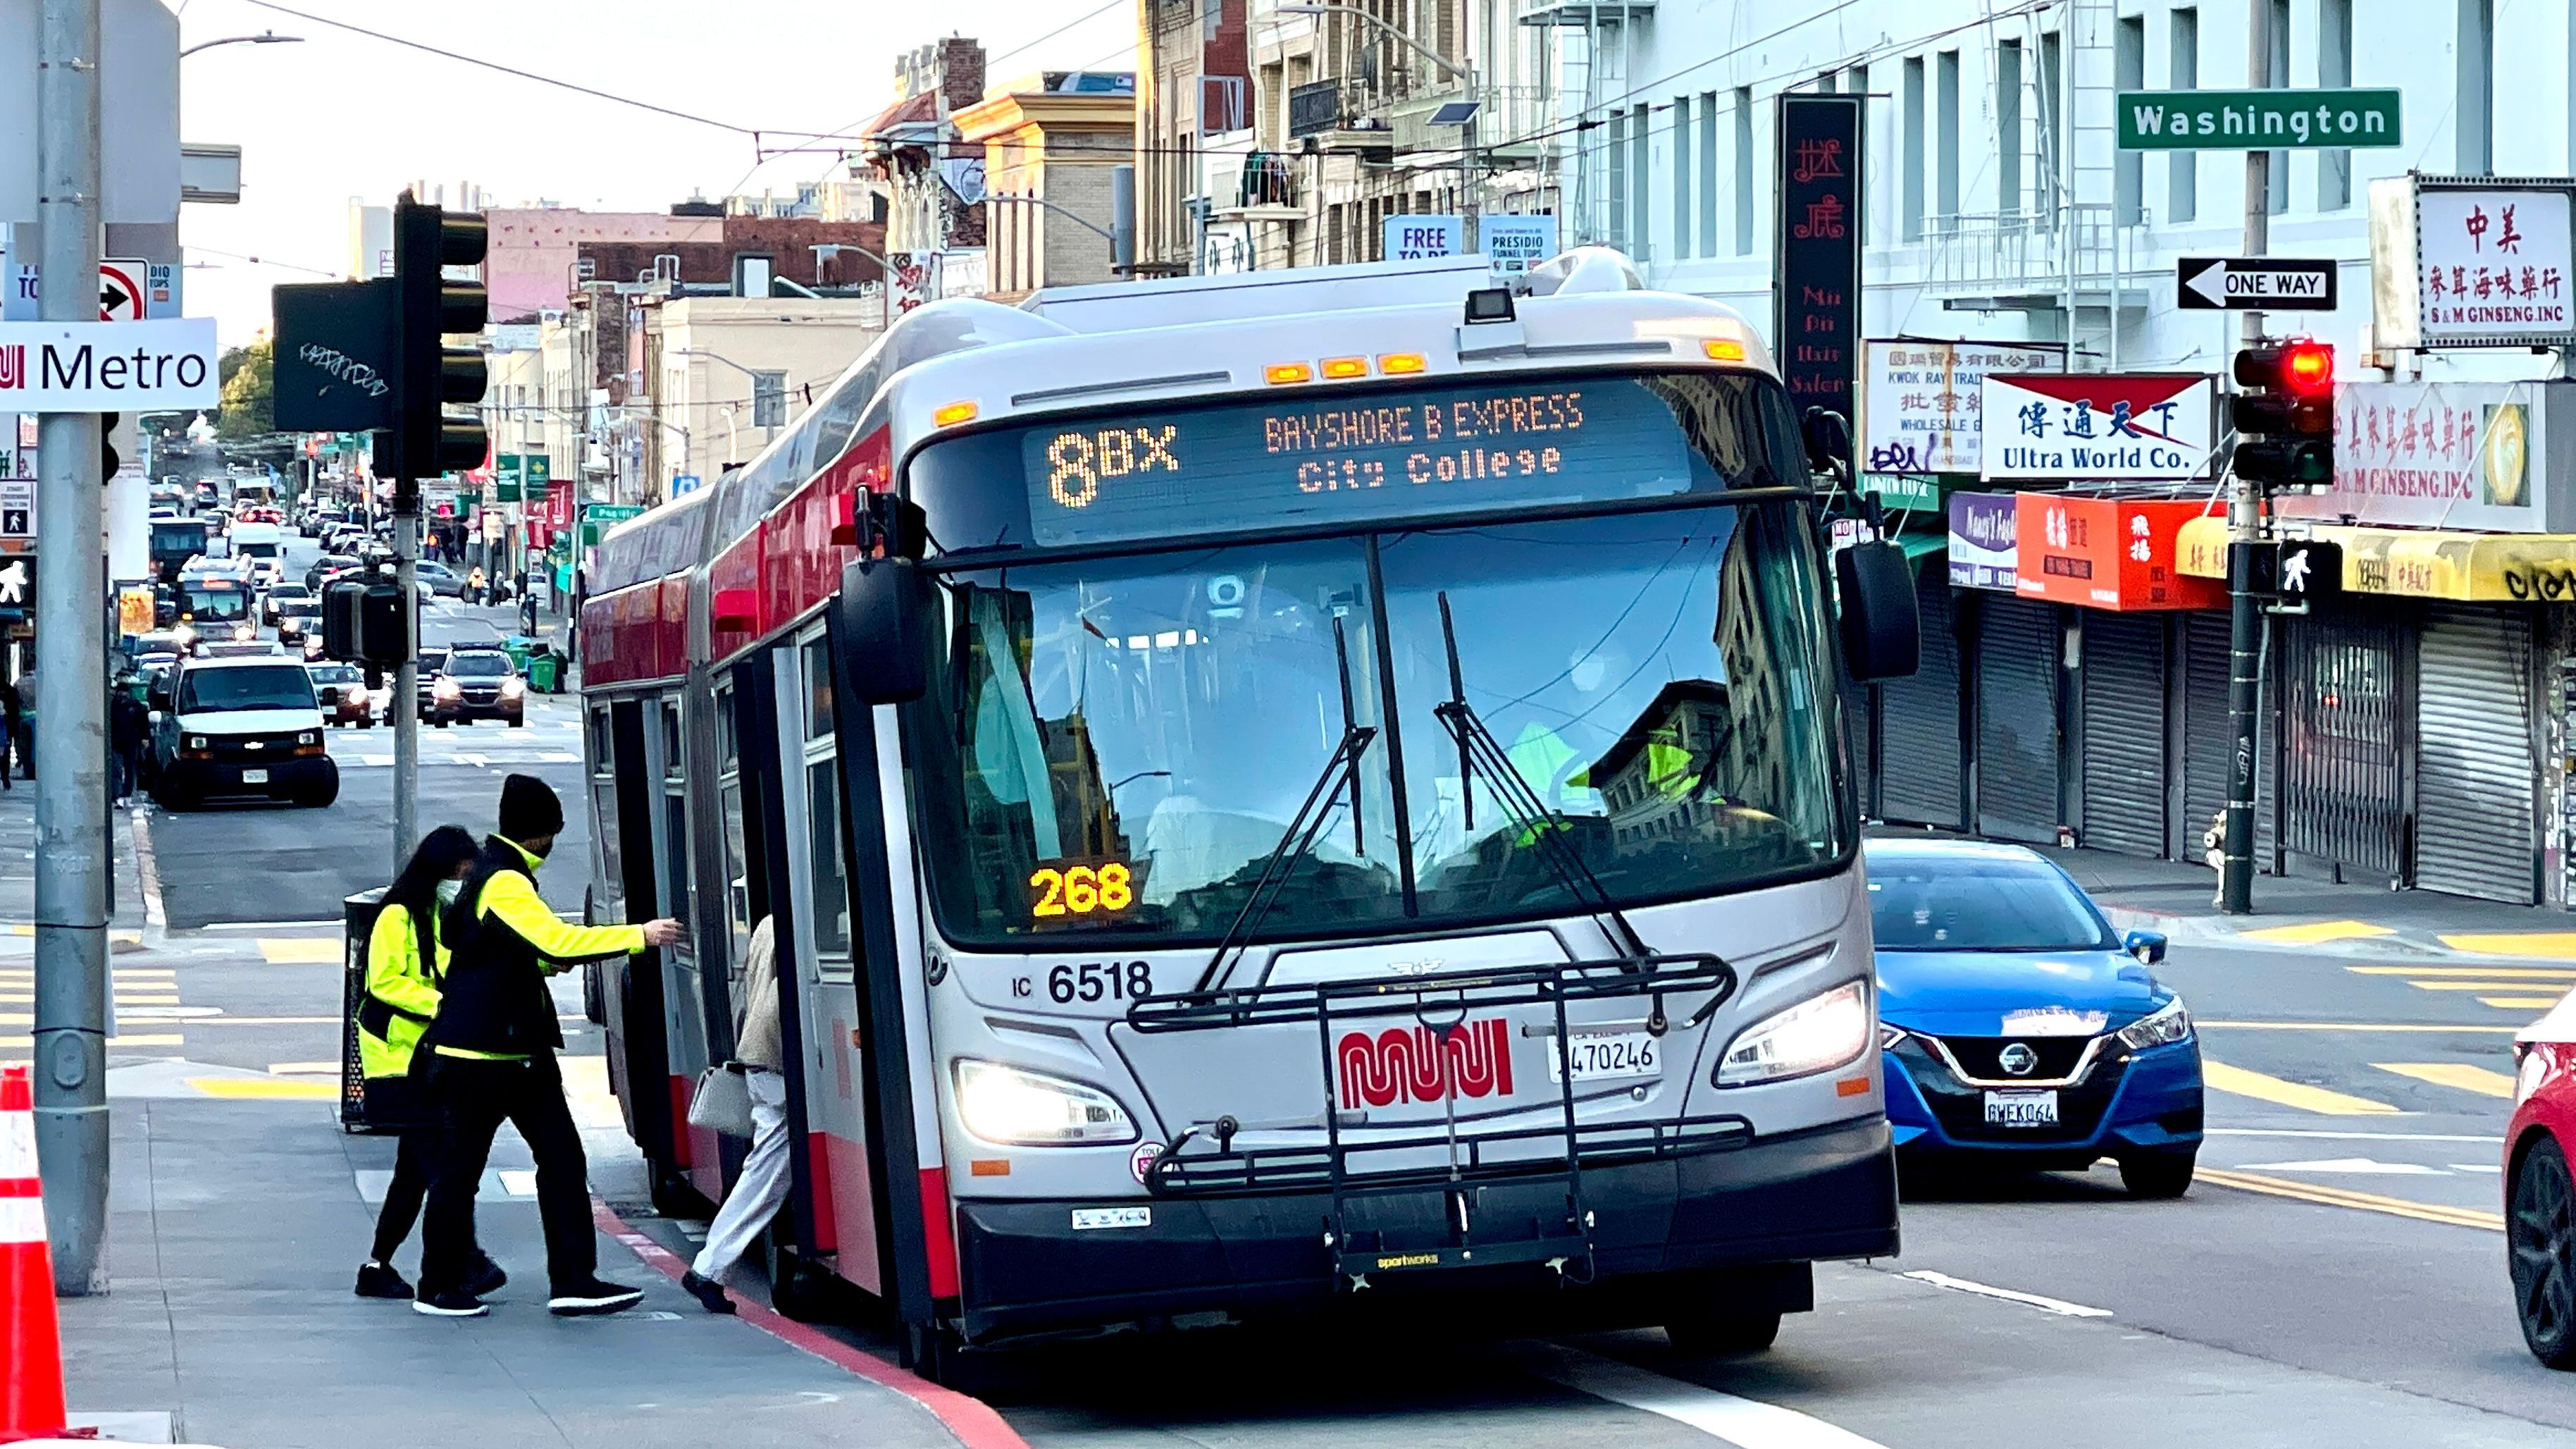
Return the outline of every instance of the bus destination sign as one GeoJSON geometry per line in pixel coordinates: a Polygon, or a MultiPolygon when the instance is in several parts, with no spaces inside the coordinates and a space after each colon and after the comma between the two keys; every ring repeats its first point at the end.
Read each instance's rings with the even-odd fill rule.
{"type": "Polygon", "coordinates": [[[1335,396],[1315,390],[1253,404],[1094,416],[1027,430],[1021,442],[1033,538],[1041,545],[1068,545],[1207,531],[1255,529],[1676,494],[1691,488],[1691,455],[1671,405],[1640,380],[1604,376],[1525,387],[1481,387],[1335,396]]]}

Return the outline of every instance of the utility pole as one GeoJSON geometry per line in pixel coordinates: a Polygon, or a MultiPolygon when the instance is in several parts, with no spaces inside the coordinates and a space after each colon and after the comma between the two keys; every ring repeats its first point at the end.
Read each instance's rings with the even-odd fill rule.
{"type": "MultiPolygon", "coordinates": [[[[111,1160],[103,1061],[108,1005],[106,873],[110,851],[106,777],[102,418],[94,414],[45,413],[39,425],[39,512],[42,563],[37,580],[37,716],[44,734],[37,767],[33,1055],[35,1122],[56,1291],[70,1297],[106,1291],[102,1250],[111,1160]]],[[[39,42],[39,220],[44,266],[56,282],[40,291],[44,321],[96,323],[102,192],[99,0],[43,0],[39,42]]]]}
{"type": "MultiPolygon", "coordinates": [[[[2255,786],[2261,698],[2262,599],[2253,592],[2250,565],[2254,543],[2266,528],[2264,491],[2239,470],[2231,503],[2230,593],[2231,615],[2229,706],[2231,744],[2228,799],[2224,816],[2219,907],[2224,914],[2252,913],[2255,786]]],[[[2264,149],[2248,149],[2245,158],[2243,254],[2258,258],[2268,253],[2268,208],[2271,154],[2264,149]]],[[[2271,74],[2272,7],[2260,2],[2249,6],[2248,76],[2250,89],[2268,88],[2271,74]]],[[[2243,312],[2241,341],[2248,346],[2263,336],[2263,313],[2243,312]]]]}

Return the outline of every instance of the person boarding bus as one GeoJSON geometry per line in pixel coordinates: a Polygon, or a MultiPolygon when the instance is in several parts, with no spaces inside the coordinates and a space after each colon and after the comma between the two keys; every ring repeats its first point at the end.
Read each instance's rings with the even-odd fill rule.
{"type": "Polygon", "coordinates": [[[744,1072],[752,1109],[754,1140],[733,1188],[710,1225],[702,1249],[681,1282],[710,1313],[730,1314],[736,1310],[722,1283],[787,1200],[791,1180],[773,916],[767,916],[753,930],[745,954],[741,1014],[736,1023],[735,1059],[729,1069],[744,1072]]]}
{"type": "Polygon", "coordinates": [[[582,1140],[568,1110],[555,1053],[563,1042],[547,977],[586,962],[672,944],[681,937],[680,922],[667,918],[637,925],[582,927],[564,923],[538,894],[533,877],[565,825],[561,802],[550,787],[532,776],[511,774],[503,782],[496,833],[488,838],[448,917],[449,965],[437,1014],[424,1038],[433,1053],[433,1080],[441,1111],[441,1147],[425,1208],[422,1263],[413,1308],[430,1316],[479,1317],[488,1307],[471,1291],[474,1201],[494,1135],[504,1120],[516,1125],[535,1159],[537,1195],[551,1279],[550,1311],[562,1317],[610,1313],[634,1306],[641,1291],[599,1279],[582,1140]]]}

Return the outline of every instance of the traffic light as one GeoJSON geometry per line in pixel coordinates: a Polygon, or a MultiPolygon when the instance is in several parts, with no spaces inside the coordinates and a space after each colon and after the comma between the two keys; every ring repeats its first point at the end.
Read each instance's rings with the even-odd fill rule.
{"type": "Polygon", "coordinates": [[[120,413],[105,413],[100,415],[100,439],[102,463],[101,480],[103,485],[113,481],[121,467],[122,459],[115,445],[114,435],[120,419],[120,413]]]}
{"type": "Polygon", "coordinates": [[[2231,421],[2240,438],[2234,457],[2239,477],[2262,484],[2308,487],[2331,484],[2334,472],[2334,357],[2330,345],[2307,340],[2263,343],[2237,352],[2233,375],[2243,390],[2231,399],[2231,421]]]}
{"type": "Polygon", "coordinates": [[[374,574],[342,578],[325,588],[323,604],[323,640],[325,656],[335,659],[393,668],[411,657],[415,609],[407,607],[401,587],[388,575],[374,574]]]}
{"type": "Polygon", "coordinates": [[[396,347],[393,427],[378,436],[374,467],[379,476],[414,481],[482,465],[487,453],[486,431],[477,418],[447,415],[446,404],[479,402],[487,387],[487,366],[476,348],[445,346],[446,335],[479,333],[489,319],[489,295],[479,283],[446,279],[444,267],[480,265],[489,251],[485,217],[418,203],[407,194],[397,203],[395,218],[396,347]]]}

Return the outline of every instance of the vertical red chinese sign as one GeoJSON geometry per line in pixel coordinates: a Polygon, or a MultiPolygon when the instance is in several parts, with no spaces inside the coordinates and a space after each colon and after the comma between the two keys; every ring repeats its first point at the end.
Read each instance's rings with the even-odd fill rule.
{"type": "Polygon", "coordinates": [[[1860,350],[1864,96],[1786,91],[1778,96],[1777,124],[1776,355],[1794,408],[1802,417],[1813,407],[1840,413],[1849,424],[1857,421],[1856,381],[1860,350]]]}

